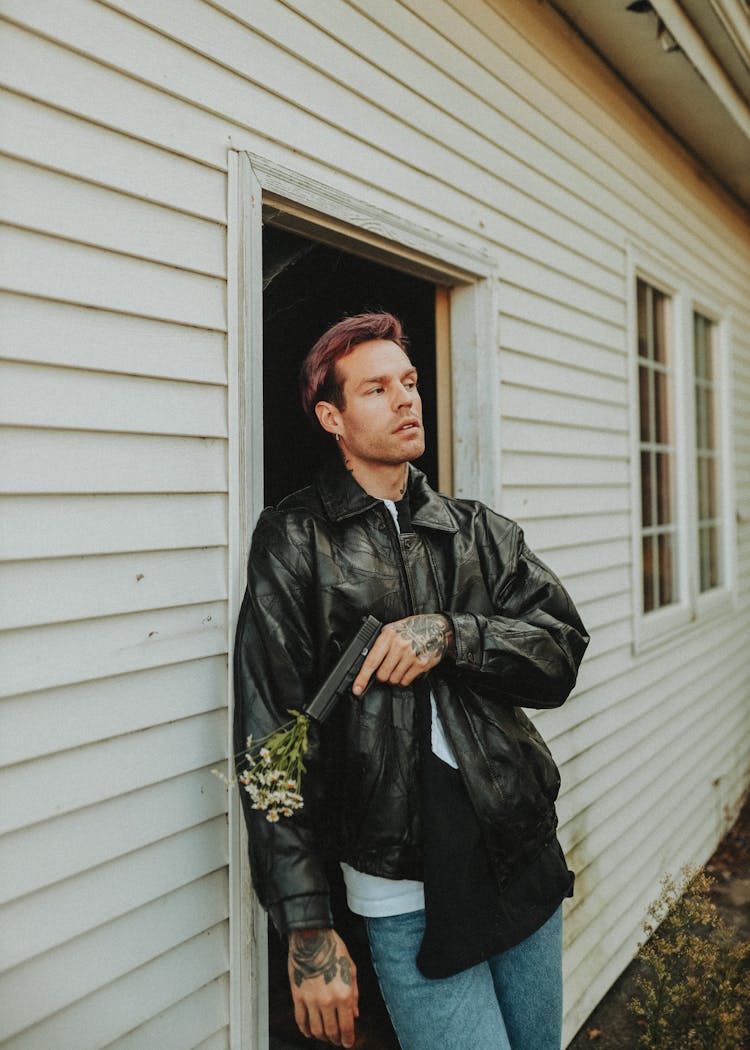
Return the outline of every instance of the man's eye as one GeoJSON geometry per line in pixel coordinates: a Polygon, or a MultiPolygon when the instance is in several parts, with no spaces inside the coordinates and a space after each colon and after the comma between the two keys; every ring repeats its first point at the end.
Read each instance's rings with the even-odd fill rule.
{"type": "Polygon", "coordinates": [[[372,388],[369,392],[370,394],[382,392],[384,388],[382,387],[378,387],[376,388],[372,388]]]}

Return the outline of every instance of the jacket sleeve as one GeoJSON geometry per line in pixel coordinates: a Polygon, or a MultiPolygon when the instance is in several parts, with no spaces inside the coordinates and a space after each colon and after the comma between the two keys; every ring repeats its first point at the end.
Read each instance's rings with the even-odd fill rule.
{"type": "MultiPolygon", "coordinates": [[[[234,653],[235,751],[242,754],[249,734],[259,740],[288,721],[290,709],[301,710],[310,694],[314,671],[314,650],[310,626],[310,572],[302,553],[286,542],[283,529],[275,527],[275,512],[265,511],[255,531],[248,563],[247,587],[237,627],[234,653]]],[[[315,788],[319,762],[319,745],[314,726],[310,727],[310,746],[304,762],[307,768],[301,787],[304,807],[272,824],[266,818],[265,812],[253,810],[249,796],[239,785],[248,832],[251,877],[260,900],[282,936],[292,929],[332,927],[328,881],[317,847],[313,816],[315,788]]]]}
{"type": "Polygon", "coordinates": [[[482,615],[468,611],[449,614],[454,626],[456,648],[455,669],[470,679],[477,690],[490,697],[531,708],[551,708],[561,705],[572,691],[589,638],[572,601],[559,579],[525,544],[522,530],[516,525],[487,510],[482,533],[477,540],[478,554],[494,610],[493,615],[482,615]]]}

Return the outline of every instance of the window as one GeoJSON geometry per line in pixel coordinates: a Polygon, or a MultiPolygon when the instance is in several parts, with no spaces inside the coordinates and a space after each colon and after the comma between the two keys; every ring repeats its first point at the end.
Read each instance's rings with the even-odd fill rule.
{"type": "Polygon", "coordinates": [[[718,426],[718,414],[719,390],[717,360],[717,325],[698,312],[693,312],[693,330],[697,517],[698,584],[701,594],[722,585],[724,581],[722,562],[722,530],[720,467],[720,436],[718,426]]]}
{"type": "Polygon", "coordinates": [[[638,370],[640,437],[641,505],[641,538],[643,573],[643,611],[647,612],[675,603],[678,599],[677,577],[678,547],[675,483],[676,467],[674,408],[674,369],[670,335],[671,299],[639,278],[637,284],[638,330],[638,370]]]}
{"type": "Polygon", "coordinates": [[[701,307],[690,287],[673,274],[663,280],[652,275],[658,268],[632,265],[634,299],[632,317],[635,348],[633,374],[634,411],[633,446],[633,527],[634,583],[637,595],[635,645],[659,640],[716,609],[725,607],[731,588],[732,515],[729,511],[728,420],[729,399],[725,384],[727,369],[722,358],[726,324],[719,309],[701,307]]]}

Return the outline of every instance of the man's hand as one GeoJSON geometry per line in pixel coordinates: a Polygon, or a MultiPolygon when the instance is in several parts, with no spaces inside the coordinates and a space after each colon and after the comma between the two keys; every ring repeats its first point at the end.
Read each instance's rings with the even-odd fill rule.
{"type": "Polygon", "coordinates": [[[440,663],[444,656],[454,649],[454,637],[450,619],[441,613],[416,615],[385,625],[382,629],[365,660],[352,686],[352,692],[359,696],[367,686],[373,674],[380,681],[395,685],[408,686],[420,675],[424,674],[440,663]]]}
{"type": "Polygon", "coordinates": [[[305,1036],[330,1042],[337,1046],[352,1047],[355,1039],[355,1020],[358,1016],[358,992],[355,966],[344,943],[333,929],[293,930],[289,936],[288,970],[297,1025],[305,1036]]]}

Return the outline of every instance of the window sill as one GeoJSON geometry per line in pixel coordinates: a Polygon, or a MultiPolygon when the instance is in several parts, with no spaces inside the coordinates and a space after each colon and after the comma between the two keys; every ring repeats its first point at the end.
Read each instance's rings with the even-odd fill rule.
{"type": "Polygon", "coordinates": [[[634,655],[650,653],[660,647],[668,647],[674,644],[683,644],[685,640],[736,608],[736,591],[721,589],[700,596],[695,607],[682,606],[661,610],[641,617],[636,621],[634,634],[633,651],[634,655]]]}

